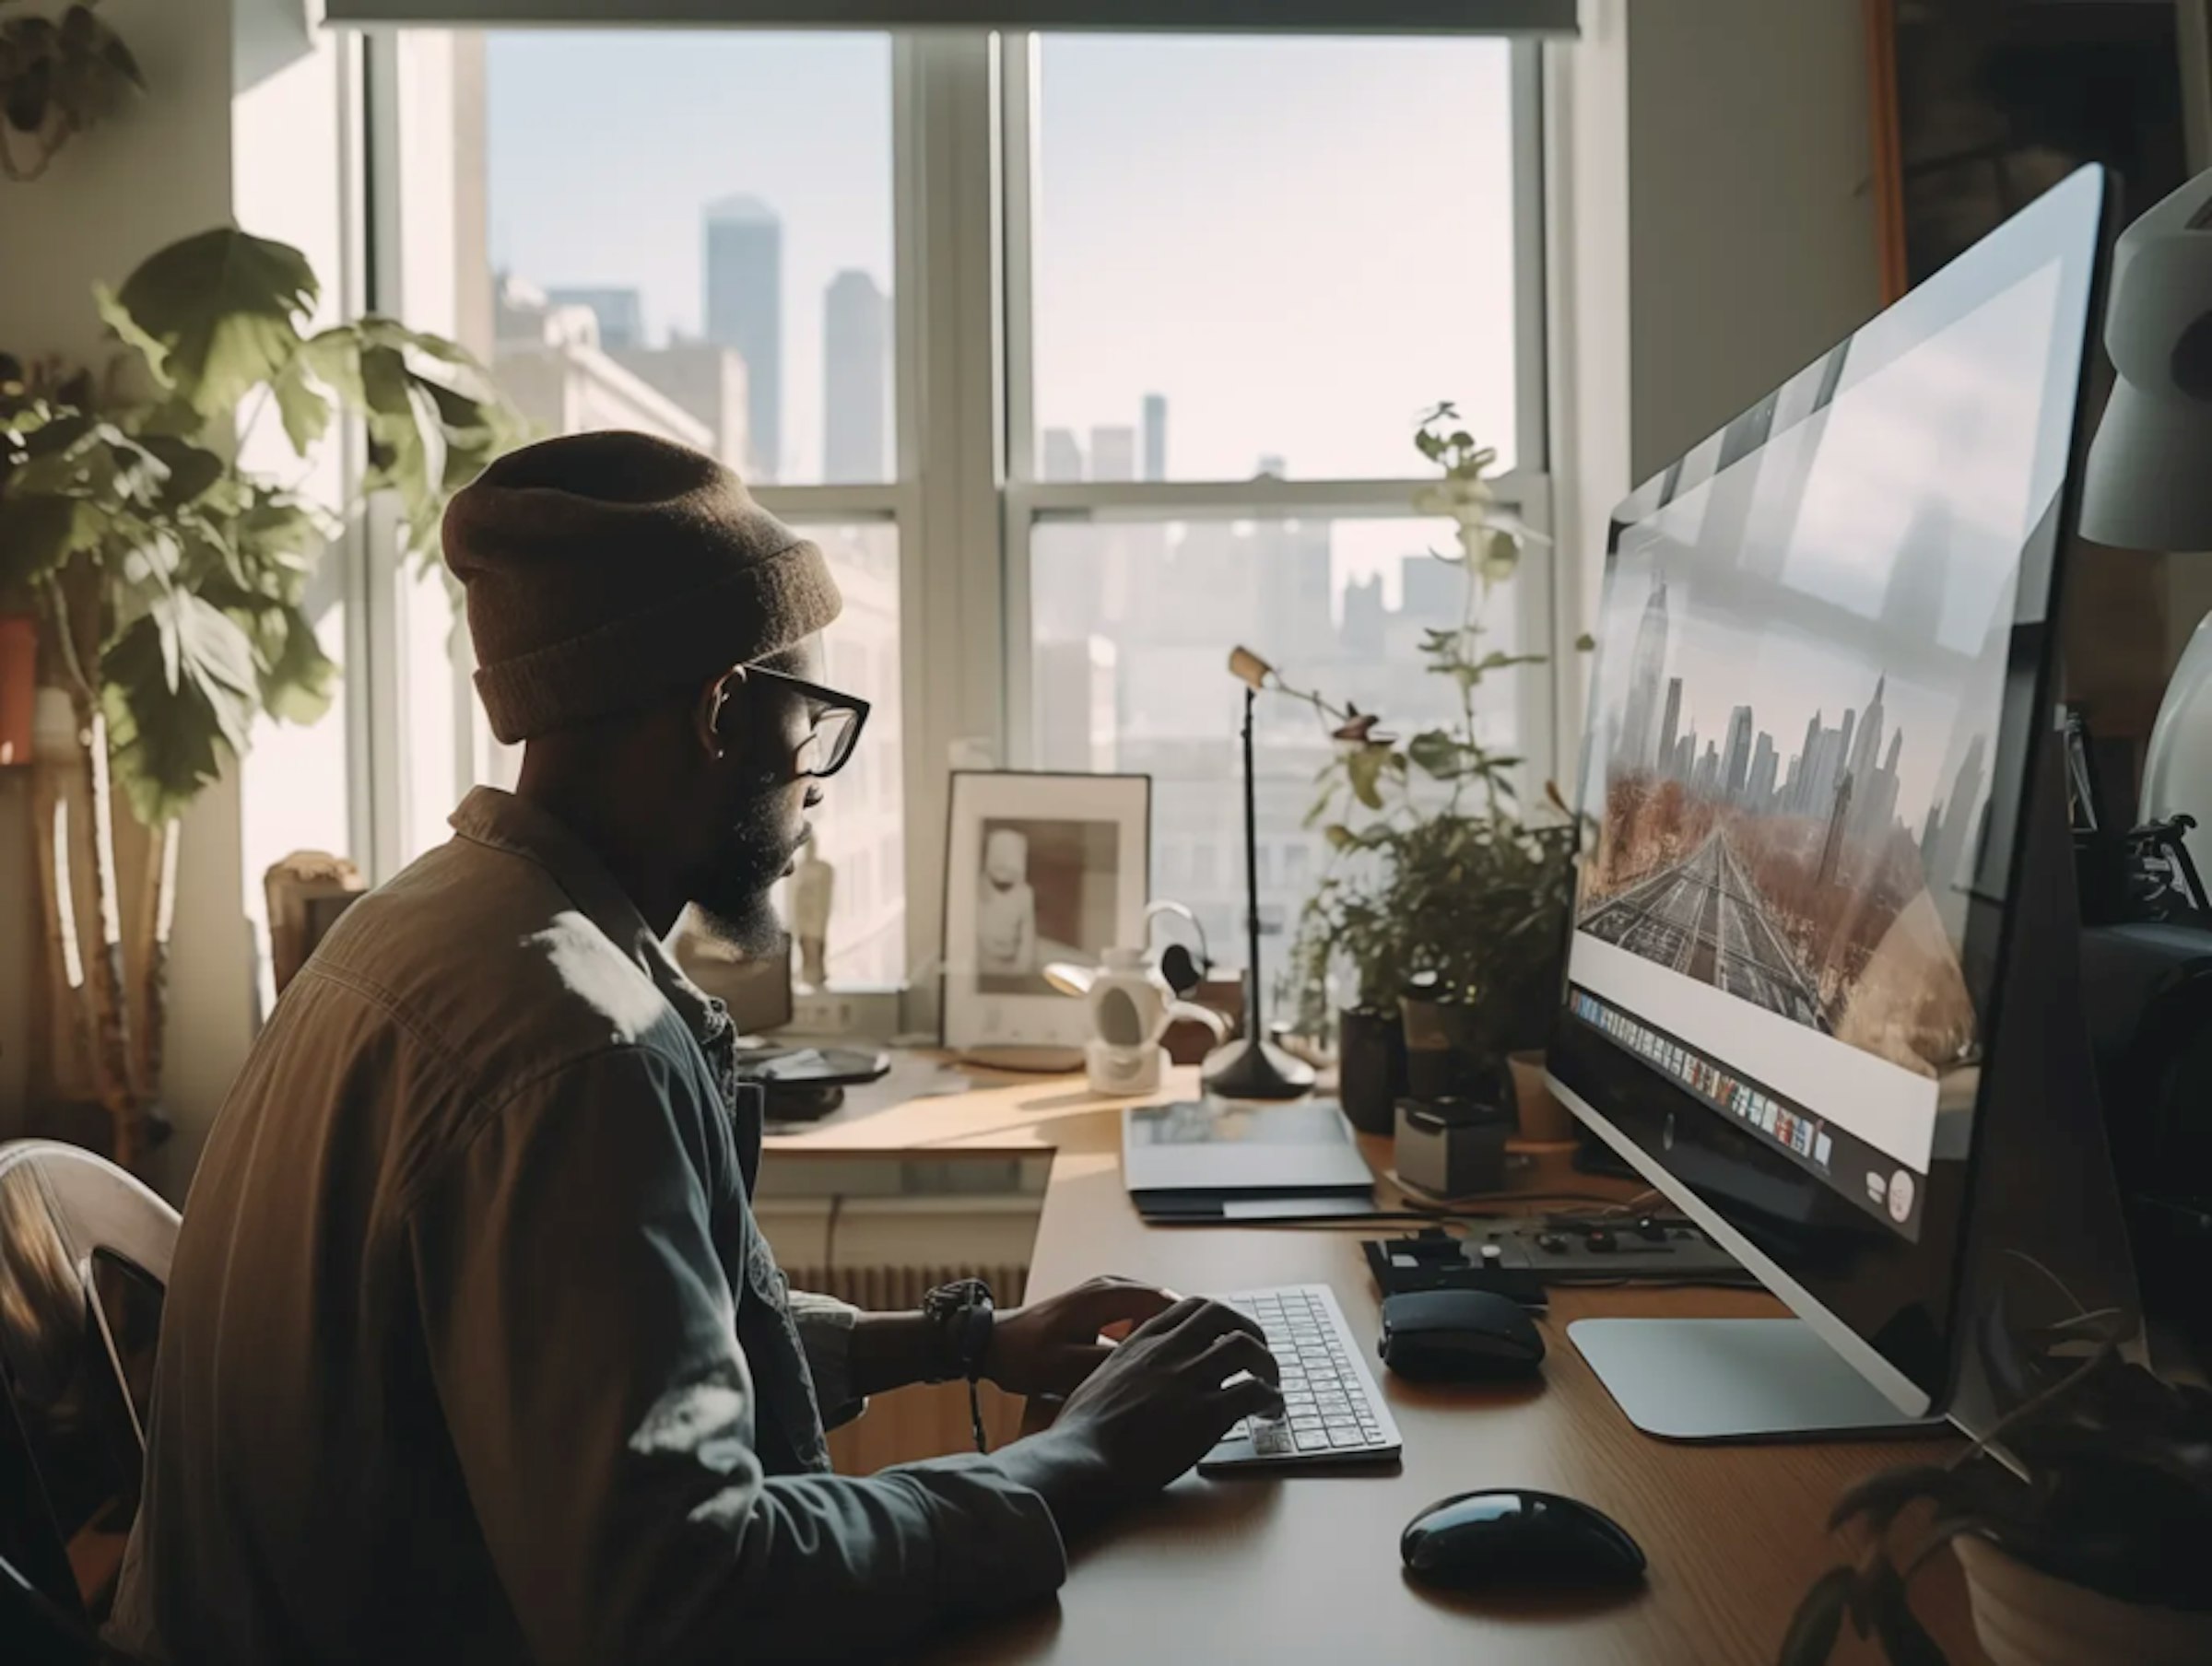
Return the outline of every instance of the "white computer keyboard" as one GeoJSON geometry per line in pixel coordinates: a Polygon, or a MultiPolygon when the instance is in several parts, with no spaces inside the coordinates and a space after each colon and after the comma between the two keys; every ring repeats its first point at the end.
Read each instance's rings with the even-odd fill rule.
{"type": "Polygon", "coordinates": [[[1197,1466],[1202,1473],[1261,1465],[1301,1467],[1387,1461],[1402,1451],[1402,1439],[1330,1289],[1323,1285],[1300,1285],[1224,1294],[1216,1298],[1258,1320],[1280,1367],[1285,1408],[1282,1418],[1246,1418],[1230,1430],[1197,1466]]]}

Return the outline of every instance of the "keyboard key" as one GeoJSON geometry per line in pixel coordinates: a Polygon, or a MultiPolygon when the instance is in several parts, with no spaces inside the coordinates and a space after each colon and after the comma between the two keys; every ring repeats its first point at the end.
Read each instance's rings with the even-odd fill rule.
{"type": "Polygon", "coordinates": [[[1347,1431],[1332,1429],[1329,1433],[1329,1439],[1332,1449],[1347,1449],[1358,1448],[1363,1444],[1361,1437],[1356,1430],[1347,1431]]]}
{"type": "Polygon", "coordinates": [[[1292,1431],[1277,1424],[1261,1426],[1253,1431],[1251,1437],[1253,1449],[1263,1455],[1286,1455],[1297,1449],[1292,1431]]]}

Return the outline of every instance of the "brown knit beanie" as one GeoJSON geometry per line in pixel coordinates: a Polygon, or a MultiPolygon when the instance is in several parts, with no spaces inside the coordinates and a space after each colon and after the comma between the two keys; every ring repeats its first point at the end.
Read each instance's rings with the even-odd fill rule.
{"type": "Polygon", "coordinates": [[[465,588],[467,620],[478,663],[476,683],[495,735],[507,743],[646,706],[679,687],[782,650],[826,628],[841,612],[841,596],[819,549],[757,505],[735,473],[698,451],[638,432],[595,432],[547,440],[500,458],[450,501],[441,527],[444,558],[465,588]]]}

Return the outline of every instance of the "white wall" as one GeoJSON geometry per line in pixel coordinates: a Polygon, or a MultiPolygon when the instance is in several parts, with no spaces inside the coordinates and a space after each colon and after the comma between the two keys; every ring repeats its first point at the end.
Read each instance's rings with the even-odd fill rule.
{"type": "Polygon", "coordinates": [[[1554,422],[1565,606],[1571,620],[1594,617],[1608,511],[1621,497],[1871,316],[1880,302],[1863,0],[1695,0],[1695,4],[1585,0],[1582,41],[1556,51],[1547,74],[1553,165],[1550,208],[1554,422]]]}
{"type": "MultiPolygon", "coordinates": [[[[133,48],[151,88],[110,123],[75,140],[40,182],[0,185],[0,341],[14,350],[91,361],[103,352],[89,293],[94,281],[119,283],[140,260],[168,241],[235,217],[251,229],[300,243],[330,285],[338,273],[337,44],[309,37],[297,0],[109,0],[101,14],[133,48]]],[[[335,827],[336,849],[345,841],[342,793],[334,824],[327,814],[331,757],[343,780],[342,726],[333,723],[280,745],[206,792],[183,822],[171,967],[165,1098],[179,1137],[157,1163],[155,1179],[179,1196],[206,1131],[250,1043],[258,1007],[254,933],[263,851],[299,830],[335,827]]],[[[0,780],[0,1126],[19,1122],[25,1109],[26,1006],[35,972],[38,915],[28,838],[28,794],[18,777],[0,780]]],[[[311,471],[310,489],[328,489],[336,476],[311,471]]]]}

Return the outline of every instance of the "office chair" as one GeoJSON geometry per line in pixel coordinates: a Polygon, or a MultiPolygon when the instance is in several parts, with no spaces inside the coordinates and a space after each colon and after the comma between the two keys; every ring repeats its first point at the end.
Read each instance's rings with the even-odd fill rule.
{"type": "Polygon", "coordinates": [[[90,1634],[106,1613],[140,1497],[147,1418],[163,1291],[170,1273],[180,1217],[153,1192],[114,1166],[76,1147],[30,1140],[0,1145],[0,1638],[13,1646],[16,1629],[45,1642],[55,1660],[92,1660],[90,1634]]]}
{"type": "Polygon", "coordinates": [[[80,1619],[55,1604],[4,1557],[0,1557],[0,1656],[15,1666],[89,1666],[111,1659],[80,1619]]]}

